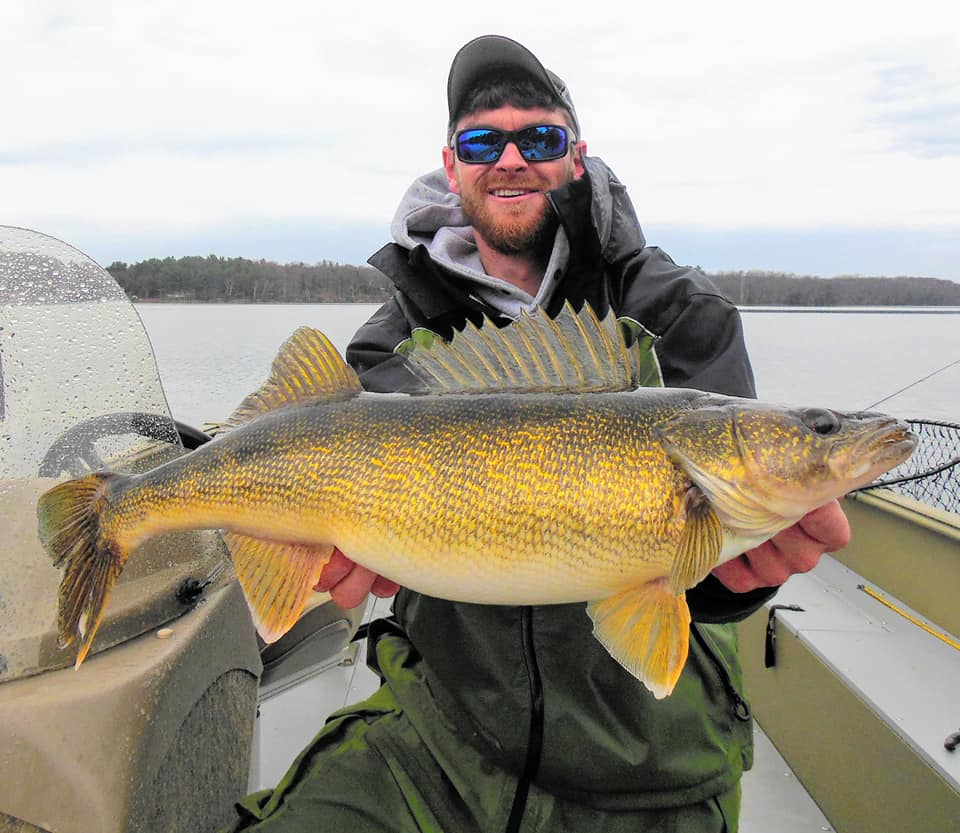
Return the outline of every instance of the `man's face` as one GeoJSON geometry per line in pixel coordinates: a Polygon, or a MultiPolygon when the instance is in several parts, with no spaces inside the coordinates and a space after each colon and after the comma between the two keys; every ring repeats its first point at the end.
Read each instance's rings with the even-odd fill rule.
{"type": "MultiPolygon", "coordinates": [[[[462,206],[477,235],[493,248],[505,254],[520,254],[536,250],[552,236],[556,221],[544,194],[584,175],[582,156],[586,149],[585,142],[576,142],[564,157],[546,162],[526,162],[514,143],[508,143],[498,161],[488,164],[467,164],[459,161],[453,148],[444,147],[443,159],[450,190],[461,197],[462,206]]],[[[567,125],[564,112],[556,109],[522,109],[507,105],[496,109],[477,111],[462,118],[457,124],[456,131],[476,127],[489,127],[506,130],[516,130],[539,124],[567,125]]]]}

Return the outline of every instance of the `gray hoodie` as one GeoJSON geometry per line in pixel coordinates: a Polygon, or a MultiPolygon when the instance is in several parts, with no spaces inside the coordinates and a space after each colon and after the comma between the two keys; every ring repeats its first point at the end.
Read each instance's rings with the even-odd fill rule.
{"type": "MultiPolygon", "coordinates": [[[[396,243],[408,250],[424,245],[434,261],[450,272],[468,280],[473,285],[472,296],[508,316],[516,319],[523,310],[530,311],[535,307],[548,304],[557,284],[556,276],[564,271],[570,254],[570,244],[562,226],[558,227],[542,283],[535,297],[506,281],[484,272],[476,244],[473,229],[463,210],[459,196],[449,190],[445,171],[441,168],[422,176],[413,183],[402,199],[391,224],[391,233],[396,243]]],[[[613,205],[609,184],[610,171],[600,159],[585,157],[584,161],[594,192],[594,221],[600,220],[598,227],[602,239],[608,238],[613,205]]]]}

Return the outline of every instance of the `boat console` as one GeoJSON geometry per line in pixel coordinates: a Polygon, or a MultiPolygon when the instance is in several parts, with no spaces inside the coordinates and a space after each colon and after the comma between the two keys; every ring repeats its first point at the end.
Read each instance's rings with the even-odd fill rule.
{"type": "MultiPolygon", "coordinates": [[[[0,226],[0,830],[23,833],[133,833],[137,831],[215,831],[232,818],[232,804],[248,792],[264,646],[258,640],[222,540],[214,530],[163,535],[136,550],[118,580],[87,662],[74,671],[76,647],[58,645],[56,600],[61,576],[37,540],[37,497],[60,480],[101,468],[136,473],[183,454],[208,438],[171,418],[148,337],[133,306],[110,275],[90,258],[62,242],[34,231],[0,226]]],[[[266,649],[270,691],[298,681],[342,651],[359,623],[360,612],[345,612],[319,593],[305,616],[287,637],[266,649]]]]}

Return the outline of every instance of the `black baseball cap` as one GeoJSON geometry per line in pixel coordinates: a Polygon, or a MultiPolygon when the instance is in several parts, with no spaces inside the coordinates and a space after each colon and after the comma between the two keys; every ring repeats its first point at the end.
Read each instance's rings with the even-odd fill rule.
{"type": "Polygon", "coordinates": [[[447,90],[449,119],[449,130],[453,129],[454,123],[467,96],[479,80],[492,73],[514,73],[528,76],[556,95],[559,102],[570,114],[576,134],[580,136],[580,128],[570,93],[563,81],[554,73],[544,67],[532,52],[514,40],[503,36],[486,35],[475,38],[462,47],[453,59],[448,78],[447,90]]]}

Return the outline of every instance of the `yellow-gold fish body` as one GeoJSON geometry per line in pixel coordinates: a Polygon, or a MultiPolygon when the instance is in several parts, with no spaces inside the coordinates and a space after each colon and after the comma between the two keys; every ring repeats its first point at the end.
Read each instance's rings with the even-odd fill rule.
{"type": "Polygon", "coordinates": [[[179,528],[221,528],[259,630],[266,641],[277,639],[296,621],[334,546],[369,568],[425,594],[474,603],[543,604],[585,601],[604,647],[659,697],[670,693],[685,663],[690,618],[683,594],[723,561],[772,536],[808,512],[904,460],[916,444],[904,424],[879,414],[841,414],[821,409],[794,409],[684,389],[636,387],[656,370],[653,351],[624,345],[615,320],[566,309],[556,321],[533,314],[500,331],[488,323],[409,357],[431,392],[416,396],[368,394],[322,334],[302,327],[282,348],[269,381],[240,405],[222,436],[183,457],[138,476],[98,473],[59,485],[40,498],[40,537],[57,562],[66,566],[60,597],[60,639],[67,644],[79,636],[78,666],[89,649],[112,584],[135,547],[154,535],[179,528]]]}

